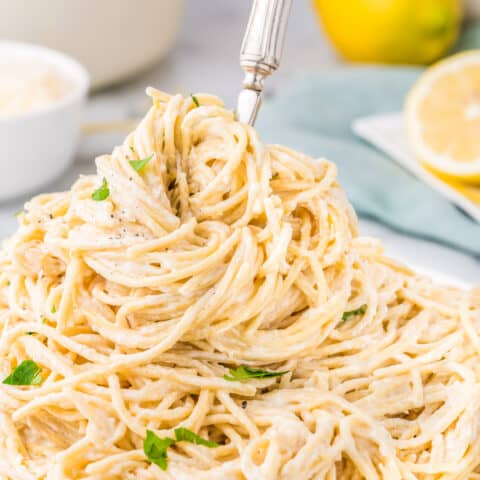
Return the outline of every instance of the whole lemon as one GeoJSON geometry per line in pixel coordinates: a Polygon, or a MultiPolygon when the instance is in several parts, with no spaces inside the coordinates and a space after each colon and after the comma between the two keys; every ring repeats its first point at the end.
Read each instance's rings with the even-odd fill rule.
{"type": "Polygon", "coordinates": [[[462,0],[312,0],[313,6],[322,22],[325,32],[342,55],[349,60],[360,62],[414,64],[428,64],[438,59],[450,48],[457,38],[462,18],[462,0]]]}

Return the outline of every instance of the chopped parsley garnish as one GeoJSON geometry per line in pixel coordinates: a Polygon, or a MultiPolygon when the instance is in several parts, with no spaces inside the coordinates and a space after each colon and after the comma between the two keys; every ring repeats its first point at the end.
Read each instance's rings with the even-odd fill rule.
{"type": "Polygon", "coordinates": [[[215,448],[220,446],[217,442],[207,440],[201,437],[185,427],[181,427],[174,430],[175,436],[177,442],[184,441],[192,443],[197,445],[201,445],[210,448],[215,448]]]}
{"type": "Polygon", "coordinates": [[[163,471],[167,470],[168,464],[167,450],[171,446],[178,442],[184,441],[209,448],[215,448],[219,446],[219,444],[215,442],[207,440],[199,436],[187,428],[181,427],[174,430],[175,435],[175,439],[167,437],[165,438],[159,438],[152,430],[147,430],[147,434],[143,446],[146,458],[151,462],[159,466],[163,471]]]}
{"type": "Polygon", "coordinates": [[[14,213],[16,214],[13,214],[17,217],[21,215],[24,211],[25,210],[20,210],[14,213]]]}
{"type": "Polygon", "coordinates": [[[359,315],[363,315],[366,311],[367,309],[367,305],[365,304],[363,305],[357,309],[349,311],[344,312],[342,316],[342,320],[343,322],[348,320],[352,317],[359,315]]]}
{"type": "Polygon", "coordinates": [[[200,105],[200,104],[196,96],[192,94],[191,93],[191,97],[193,102],[196,106],[197,107],[201,106],[200,105]]]}
{"type": "Polygon", "coordinates": [[[130,145],[129,148],[133,154],[135,151],[135,150],[134,146],[130,145]]]}
{"type": "Polygon", "coordinates": [[[14,385],[38,385],[42,383],[43,379],[40,373],[42,369],[32,360],[25,360],[20,363],[12,372],[12,373],[3,380],[3,384],[14,385]]]}
{"type": "Polygon", "coordinates": [[[289,372],[287,371],[275,372],[258,369],[254,369],[247,366],[241,366],[237,368],[229,370],[230,375],[224,375],[224,379],[230,381],[238,381],[243,382],[247,381],[251,379],[262,378],[269,378],[274,377],[281,376],[289,372]]]}
{"type": "Polygon", "coordinates": [[[51,313],[54,314],[55,314],[57,310],[55,305],[53,305],[51,309],[51,313]]]}
{"type": "Polygon", "coordinates": [[[134,169],[137,173],[140,173],[143,169],[150,161],[153,157],[153,152],[151,155],[145,158],[138,160],[132,160],[129,162],[130,164],[134,169]]]}
{"type": "Polygon", "coordinates": [[[101,186],[93,192],[91,198],[96,201],[103,201],[109,197],[110,192],[107,181],[105,177],[103,177],[101,186]]]}
{"type": "Polygon", "coordinates": [[[167,462],[167,450],[171,445],[175,444],[175,440],[170,438],[159,438],[155,433],[150,430],[147,430],[147,434],[143,446],[145,455],[149,461],[159,466],[162,470],[166,470],[168,465],[167,462]]]}
{"type": "Polygon", "coordinates": [[[34,335],[38,332],[32,331],[28,331],[27,330],[26,335],[30,336],[33,335],[34,335]]]}

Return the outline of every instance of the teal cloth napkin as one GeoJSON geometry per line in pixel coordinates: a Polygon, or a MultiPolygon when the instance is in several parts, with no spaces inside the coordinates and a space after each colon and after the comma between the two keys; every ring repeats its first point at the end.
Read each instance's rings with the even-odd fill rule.
{"type": "Polygon", "coordinates": [[[466,50],[472,49],[476,49],[480,48],[480,21],[476,21],[467,25],[454,48],[454,53],[466,50]]]}
{"type": "Polygon", "coordinates": [[[291,90],[283,92],[262,108],[257,122],[257,126],[263,140],[269,143],[280,143],[315,157],[325,157],[337,164],[341,183],[359,215],[375,219],[399,231],[441,243],[480,257],[480,226],[455,207],[450,202],[417,179],[385,155],[354,135],[351,128],[352,121],[356,118],[373,114],[398,111],[402,109],[405,96],[421,72],[418,68],[362,67],[350,67],[337,69],[308,75],[302,80],[297,81],[291,90]]]}

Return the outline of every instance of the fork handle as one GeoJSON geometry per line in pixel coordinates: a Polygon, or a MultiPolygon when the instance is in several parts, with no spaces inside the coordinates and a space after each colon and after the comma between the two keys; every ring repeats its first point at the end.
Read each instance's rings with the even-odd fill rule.
{"type": "MultiPolygon", "coordinates": [[[[247,75],[246,82],[258,76],[265,77],[271,74],[279,67],[291,4],[291,0],[254,0],[247,28],[241,49],[240,58],[240,64],[246,73],[251,75],[247,75]]],[[[255,88],[255,84],[251,85],[243,83],[246,88],[255,88]]]]}

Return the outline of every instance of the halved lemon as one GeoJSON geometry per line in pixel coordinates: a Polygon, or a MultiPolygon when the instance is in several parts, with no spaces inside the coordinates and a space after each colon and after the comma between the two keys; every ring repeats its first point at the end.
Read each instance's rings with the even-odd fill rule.
{"type": "Polygon", "coordinates": [[[447,180],[453,179],[480,185],[480,50],[473,50],[452,56],[427,69],[414,86],[407,99],[405,113],[410,145],[417,159],[439,176],[447,180]]]}

